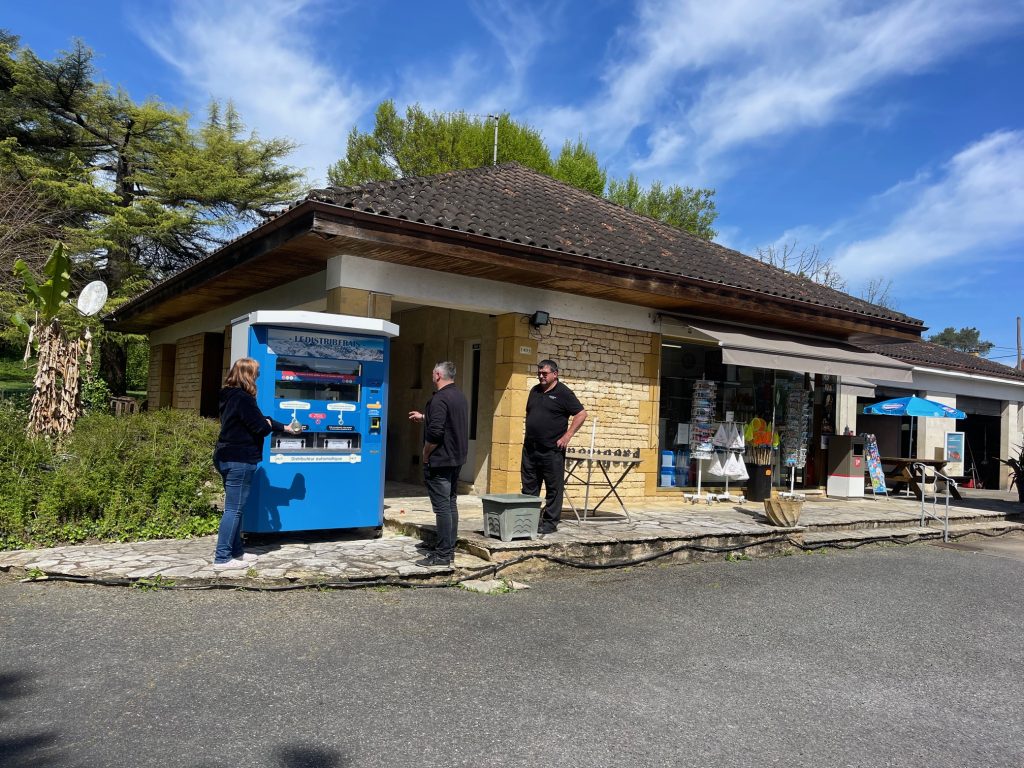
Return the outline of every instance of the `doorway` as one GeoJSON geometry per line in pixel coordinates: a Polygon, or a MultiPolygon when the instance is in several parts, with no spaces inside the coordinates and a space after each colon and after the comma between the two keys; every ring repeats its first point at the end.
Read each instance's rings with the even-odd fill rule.
{"type": "Polygon", "coordinates": [[[474,483],[476,478],[476,461],[480,380],[481,340],[476,339],[466,341],[464,347],[462,385],[462,389],[467,398],[469,419],[468,432],[468,451],[467,460],[461,469],[460,478],[463,482],[474,483]]]}

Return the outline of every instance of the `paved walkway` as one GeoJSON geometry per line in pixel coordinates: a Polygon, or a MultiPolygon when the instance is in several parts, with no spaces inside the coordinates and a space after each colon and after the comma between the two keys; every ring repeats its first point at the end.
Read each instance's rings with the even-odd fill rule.
{"type": "MultiPolygon", "coordinates": [[[[43,574],[106,580],[191,584],[248,583],[265,586],[324,582],[381,583],[415,579],[450,579],[453,571],[463,578],[496,562],[535,552],[597,562],[629,558],[632,553],[653,552],[652,545],[677,547],[698,541],[733,541],[751,547],[786,533],[820,543],[851,541],[883,528],[893,535],[923,534],[935,536],[938,528],[919,528],[920,503],[911,499],[837,501],[810,496],[797,529],[781,529],[768,524],[759,503],[688,504],[679,498],[653,501],[640,509],[631,509],[631,523],[620,514],[599,515],[579,525],[570,511],[557,532],[543,537],[505,542],[483,536],[481,499],[472,495],[460,497],[459,553],[453,569],[419,567],[414,562],[423,556],[422,545],[434,539],[433,516],[421,487],[389,484],[385,503],[386,531],[383,539],[358,539],[359,532],[337,531],[290,534],[263,538],[248,550],[260,557],[250,569],[212,571],[213,537],[128,543],[107,543],[0,552],[0,570],[16,576],[43,574]]],[[[1005,516],[1024,512],[1014,493],[973,491],[951,511],[951,522],[964,533],[1011,527],[1024,531],[1021,523],[1007,523],[1005,516]]]]}

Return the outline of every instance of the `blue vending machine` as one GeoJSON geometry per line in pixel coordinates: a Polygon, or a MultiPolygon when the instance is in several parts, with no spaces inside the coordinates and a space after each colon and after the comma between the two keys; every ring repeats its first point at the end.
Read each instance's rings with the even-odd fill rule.
{"type": "Polygon", "coordinates": [[[400,333],[397,325],[381,319],[300,311],[257,311],[232,321],[231,361],[248,355],[260,363],[256,400],[263,413],[283,423],[301,424],[302,434],[276,433],[266,439],[262,461],[244,511],[243,530],[248,533],[364,527],[382,528],[387,410],[389,340],[400,333]]]}

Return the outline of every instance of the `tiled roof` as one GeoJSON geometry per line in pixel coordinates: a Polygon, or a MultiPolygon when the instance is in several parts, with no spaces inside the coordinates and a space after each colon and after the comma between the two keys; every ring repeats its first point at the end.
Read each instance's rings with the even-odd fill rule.
{"type": "Polygon", "coordinates": [[[914,365],[927,366],[975,374],[994,376],[1002,378],[1024,380],[1024,372],[988,359],[957,351],[941,345],[923,341],[892,344],[860,345],[865,349],[914,365]]]}
{"type": "Polygon", "coordinates": [[[854,313],[873,318],[923,325],[920,321],[829,288],[632,211],[512,162],[431,176],[312,190],[306,198],[381,216],[396,218],[555,251],[565,252],[626,267],[641,268],[854,313]]]}

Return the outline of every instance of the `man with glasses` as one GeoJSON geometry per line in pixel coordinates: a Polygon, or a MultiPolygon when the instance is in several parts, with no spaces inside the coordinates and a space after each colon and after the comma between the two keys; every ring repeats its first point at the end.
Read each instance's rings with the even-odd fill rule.
{"type": "Polygon", "coordinates": [[[521,472],[522,494],[540,496],[541,481],[545,487],[545,500],[542,508],[539,532],[544,535],[556,531],[560,520],[563,497],[566,447],[587,418],[587,413],[571,389],[559,381],[559,368],[555,361],[546,358],[538,363],[538,384],[531,389],[526,407],[525,438],[522,455],[521,472]]]}

